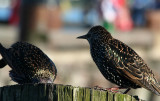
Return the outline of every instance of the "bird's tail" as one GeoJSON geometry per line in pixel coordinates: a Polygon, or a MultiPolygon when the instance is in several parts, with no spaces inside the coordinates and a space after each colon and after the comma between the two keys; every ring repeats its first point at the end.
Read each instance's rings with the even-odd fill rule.
{"type": "Polygon", "coordinates": [[[160,96],[160,85],[157,80],[153,77],[150,82],[151,83],[146,83],[146,86],[143,88],[145,88],[152,91],[154,93],[159,96],[160,96]]]}
{"type": "Polygon", "coordinates": [[[5,60],[6,49],[3,47],[1,43],[0,44],[0,53],[2,57],[2,59],[0,61],[0,68],[2,68],[7,65],[6,61],[5,60]]]}
{"type": "Polygon", "coordinates": [[[152,86],[154,89],[155,95],[156,93],[159,97],[160,95],[160,85],[157,80],[156,82],[152,84],[152,86]]]}
{"type": "Polygon", "coordinates": [[[5,59],[1,59],[0,62],[0,68],[2,68],[6,66],[7,65],[5,61],[3,60],[5,59]]]}

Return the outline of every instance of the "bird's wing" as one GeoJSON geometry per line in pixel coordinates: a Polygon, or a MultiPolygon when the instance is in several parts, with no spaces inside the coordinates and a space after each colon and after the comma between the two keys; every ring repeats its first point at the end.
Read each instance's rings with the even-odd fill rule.
{"type": "Polygon", "coordinates": [[[122,42],[118,40],[115,39],[110,41],[109,46],[110,49],[107,50],[108,52],[109,57],[112,59],[110,59],[111,63],[118,69],[116,69],[119,74],[120,72],[120,75],[124,76],[129,79],[141,86],[159,95],[160,95],[160,88],[159,84],[154,75],[152,71],[152,70],[149,69],[147,65],[141,57],[139,57],[137,53],[129,47],[122,42]]]}
{"type": "Polygon", "coordinates": [[[142,79],[143,77],[143,71],[142,73],[141,68],[143,64],[143,60],[140,58],[136,58],[138,57],[136,53],[133,51],[135,50],[133,50],[123,43],[117,40],[114,40],[110,41],[108,52],[107,52],[109,56],[111,59],[110,58],[111,62],[115,65],[116,68],[117,66],[117,69],[122,71],[126,74],[125,75],[133,79],[142,79]]]}

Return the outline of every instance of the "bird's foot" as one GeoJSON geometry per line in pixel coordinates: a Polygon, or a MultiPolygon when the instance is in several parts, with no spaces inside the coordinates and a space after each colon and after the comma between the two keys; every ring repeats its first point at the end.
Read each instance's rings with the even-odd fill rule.
{"type": "MultiPolygon", "coordinates": [[[[125,89],[127,88],[119,87],[115,87],[111,88],[106,88],[106,90],[108,90],[114,93],[120,92],[117,90],[121,89],[125,89]]],[[[129,87],[123,94],[126,94],[130,89],[129,87]]]]}
{"type": "Polygon", "coordinates": [[[104,89],[112,92],[115,93],[119,92],[116,90],[119,90],[119,87],[115,87],[111,88],[106,88],[104,89]]]}
{"type": "Polygon", "coordinates": [[[122,89],[126,89],[123,93],[123,94],[127,94],[130,90],[131,88],[118,87],[108,88],[104,88],[106,89],[102,88],[104,87],[94,86],[94,89],[101,90],[107,90],[112,92],[115,93],[120,92],[117,90],[122,89]]]}

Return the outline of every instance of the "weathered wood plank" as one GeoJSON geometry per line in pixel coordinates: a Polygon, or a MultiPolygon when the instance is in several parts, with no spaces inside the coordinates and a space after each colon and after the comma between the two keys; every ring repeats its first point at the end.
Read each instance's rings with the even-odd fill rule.
{"type": "Polygon", "coordinates": [[[106,101],[107,97],[107,92],[102,90],[98,90],[92,89],[92,101],[106,101]]]}
{"type": "Polygon", "coordinates": [[[114,101],[114,98],[113,93],[109,92],[108,93],[108,101],[114,101]]]}
{"type": "Polygon", "coordinates": [[[23,85],[16,85],[0,87],[0,101],[136,101],[136,99],[130,95],[118,93],[112,93],[107,91],[94,89],[95,88],[88,88],[78,87],[68,86],[57,84],[27,84],[23,85]]]}
{"type": "Polygon", "coordinates": [[[75,87],[73,90],[73,101],[90,101],[91,98],[89,97],[91,96],[90,93],[90,89],[88,88],[75,87]]]}

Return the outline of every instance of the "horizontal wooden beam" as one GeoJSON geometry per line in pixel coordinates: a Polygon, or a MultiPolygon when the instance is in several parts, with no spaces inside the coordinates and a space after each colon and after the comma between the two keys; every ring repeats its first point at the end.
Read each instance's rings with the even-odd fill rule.
{"type": "Polygon", "coordinates": [[[136,101],[136,99],[130,95],[118,93],[112,93],[108,91],[103,90],[99,90],[92,88],[75,87],[67,85],[55,84],[26,84],[22,85],[15,85],[0,87],[0,101],[136,101]]]}

